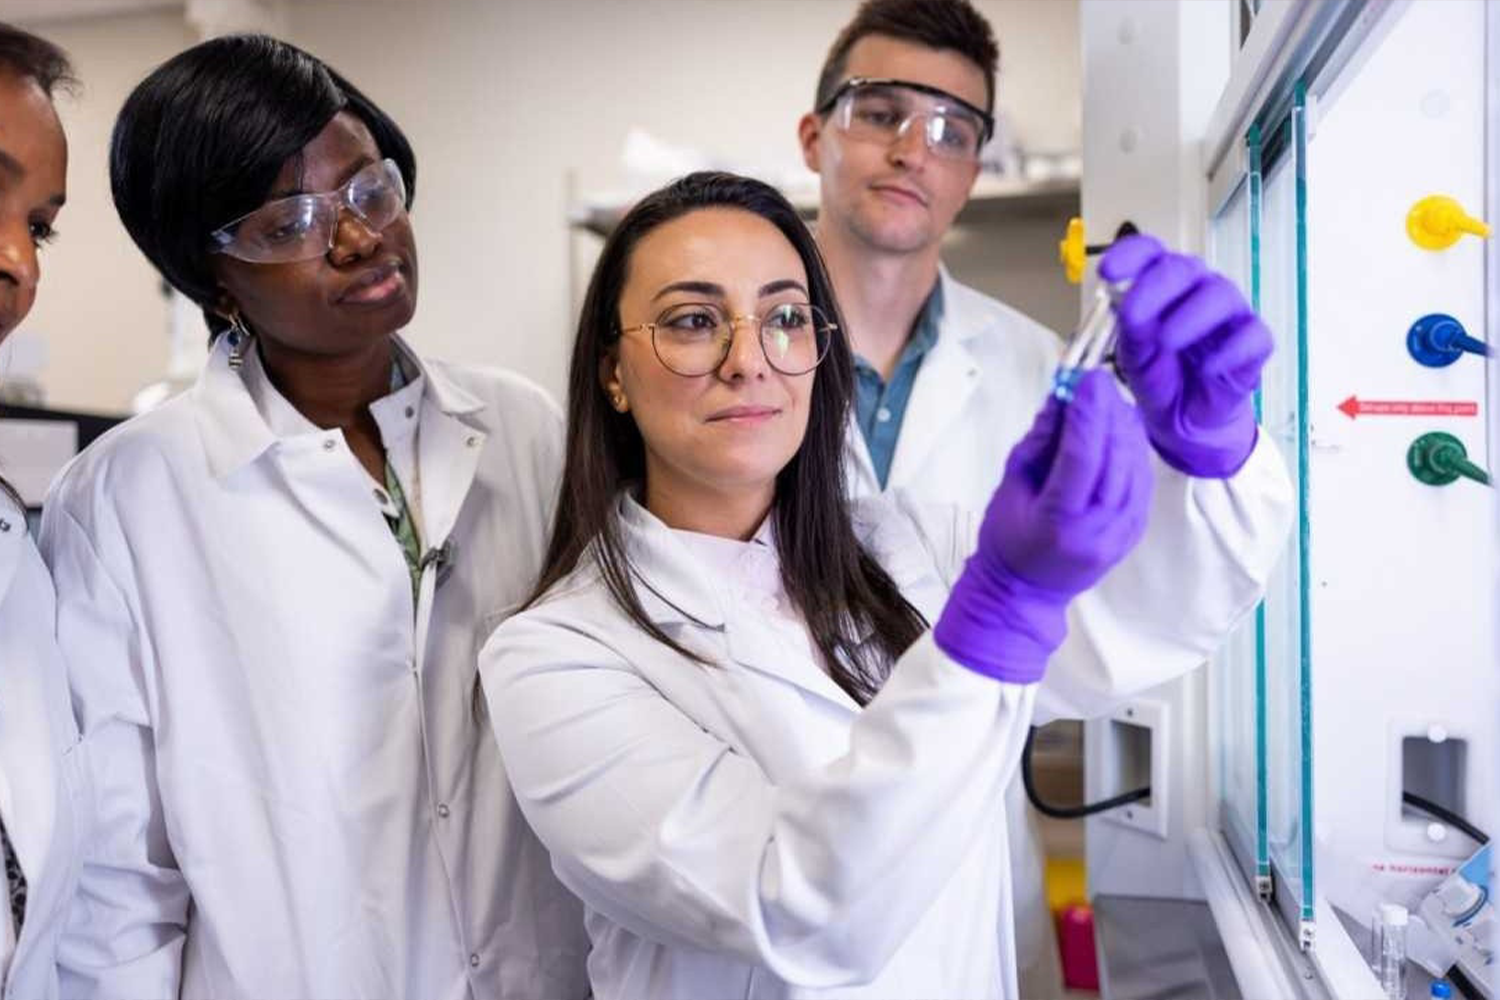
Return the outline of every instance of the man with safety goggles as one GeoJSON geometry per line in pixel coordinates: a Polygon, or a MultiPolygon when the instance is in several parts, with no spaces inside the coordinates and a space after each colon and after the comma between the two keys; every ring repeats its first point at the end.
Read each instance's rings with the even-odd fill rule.
{"type": "Polygon", "coordinates": [[[933,86],[901,79],[852,77],[840,84],[817,109],[819,113],[826,116],[853,141],[890,145],[901,140],[915,123],[928,152],[941,159],[970,164],[977,160],[981,148],[995,130],[992,115],[960,97],[933,86]]]}
{"type": "MultiPolygon", "coordinates": [[[[804,162],[821,177],[817,238],[831,274],[856,360],[855,426],[847,436],[848,479],[857,494],[898,491],[910,500],[982,514],[996,484],[995,461],[1021,438],[1049,388],[1061,346],[1056,334],[1007,305],[954,281],[940,262],[942,242],[979,177],[981,149],[992,134],[998,49],[990,24],[968,0],[865,0],[829,49],[811,110],[798,123],[804,162]]],[[[1281,459],[1255,425],[1251,393],[1270,350],[1271,338],[1234,286],[1194,258],[1168,253],[1148,236],[1122,240],[1100,266],[1112,281],[1134,280],[1120,311],[1122,330],[1118,358],[1156,451],[1156,516],[1138,550],[1079,602],[1081,617],[1130,627],[1113,631],[1109,677],[1069,677],[1061,664],[1050,669],[1037,694],[1037,724],[1056,717],[1097,718],[1132,694],[1182,675],[1213,653],[1194,646],[1192,620],[1226,628],[1252,606],[1286,536],[1290,491],[1281,459]],[[1234,579],[1260,581],[1233,596],[1227,583],[1234,579]],[[1140,634],[1166,640],[1146,649],[1140,634]],[[1186,580],[1215,581],[1212,587],[1185,586],[1186,580]]],[[[1016,933],[996,945],[1001,963],[1011,963],[1022,997],[1061,995],[1056,945],[1042,887],[1042,860],[1019,780],[1006,795],[1016,933]]]]}

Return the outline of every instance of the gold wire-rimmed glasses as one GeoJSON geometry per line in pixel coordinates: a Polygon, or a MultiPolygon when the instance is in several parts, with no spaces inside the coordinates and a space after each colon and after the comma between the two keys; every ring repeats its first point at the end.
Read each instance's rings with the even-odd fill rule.
{"type": "Polygon", "coordinates": [[[703,302],[676,303],[663,311],[655,321],[621,329],[621,335],[643,330],[650,332],[654,353],[665,368],[684,377],[698,377],[718,371],[730,353],[736,325],[752,323],[758,327],[761,348],[769,365],[779,373],[794,376],[812,372],[826,356],[836,327],[821,310],[807,302],[778,303],[759,315],[733,316],[719,304],[703,302]]]}

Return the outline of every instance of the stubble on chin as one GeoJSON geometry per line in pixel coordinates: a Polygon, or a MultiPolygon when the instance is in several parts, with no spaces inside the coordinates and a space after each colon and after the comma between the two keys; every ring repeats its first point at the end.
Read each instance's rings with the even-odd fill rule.
{"type": "Polygon", "coordinates": [[[916,224],[900,225],[886,221],[872,220],[862,213],[857,213],[851,218],[850,231],[862,243],[873,250],[885,253],[913,253],[928,247],[931,242],[930,227],[916,224]]]}

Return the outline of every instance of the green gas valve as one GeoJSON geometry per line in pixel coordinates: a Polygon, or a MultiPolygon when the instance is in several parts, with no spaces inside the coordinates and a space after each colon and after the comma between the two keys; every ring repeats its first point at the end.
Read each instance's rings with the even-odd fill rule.
{"type": "Polygon", "coordinates": [[[1410,446],[1407,453],[1407,465],[1413,476],[1425,484],[1436,486],[1448,485],[1461,477],[1468,478],[1485,485],[1490,485],[1490,476],[1486,471],[1468,460],[1466,449],[1461,441],[1451,434],[1435,431],[1421,435],[1410,446]]]}

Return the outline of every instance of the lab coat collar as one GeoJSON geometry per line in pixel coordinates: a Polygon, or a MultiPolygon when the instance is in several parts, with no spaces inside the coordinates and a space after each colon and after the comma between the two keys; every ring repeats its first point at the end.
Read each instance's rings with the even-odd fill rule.
{"type": "MultiPolygon", "coordinates": [[[[943,309],[935,342],[923,357],[906,409],[887,481],[886,489],[908,485],[931,451],[938,447],[942,435],[946,433],[981,380],[981,367],[969,346],[991,328],[995,320],[984,296],[955,280],[945,266],[939,265],[939,279],[943,309]]],[[[880,492],[881,488],[855,414],[851,413],[846,430],[845,452],[852,459],[856,494],[880,492]]]]}
{"type": "Polygon", "coordinates": [[[624,545],[631,561],[637,586],[637,595],[648,618],[658,626],[687,623],[718,630],[725,628],[725,615],[715,595],[716,582],[702,573],[688,546],[668,527],[639,502],[630,488],[619,495],[618,508],[624,545]]]}
{"type": "MultiPolygon", "coordinates": [[[[982,309],[983,297],[953,280],[946,268],[939,268],[944,308],[935,345],[924,355],[907,404],[887,482],[887,489],[908,485],[932,452],[940,447],[943,436],[949,432],[980,381],[981,366],[970,350],[971,342],[985,332],[993,320],[982,309]]],[[[865,440],[856,426],[847,431],[848,443],[859,464],[859,472],[868,482],[876,483],[865,440]]]]}
{"type": "Polygon", "coordinates": [[[844,454],[854,467],[851,472],[849,485],[853,496],[861,496],[880,492],[881,488],[874,467],[867,442],[859,425],[857,415],[852,409],[846,422],[845,434],[844,454]]]}
{"type": "MultiPolygon", "coordinates": [[[[215,476],[223,480],[258,459],[277,441],[277,437],[257,407],[240,374],[229,366],[230,349],[226,337],[218,337],[214,344],[203,372],[190,393],[198,412],[198,423],[210,466],[215,476]]],[[[420,372],[426,387],[424,393],[439,411],[454,417],[469,416],[483,409],[483,402],[459,385],[439,366],[426,366],[399,335],[394,337],[395,346],[402,356],[420,372]]]]}
{"type": "Polygon", "coordinates": [[[17,575],[28,541],[28,530],[25,512],[8,497],[0,493],[0,605],[4,601],[17,575]]]}
{"type": "Polygon", "coordinates": [[[427,390],[432,402],[439,411],[454,417],[472,416],[485,408],[484,402],[456,382],[441,364],[428,365],[423,362],[400,336],[395,336],[395,347],[413,364],[426,380],[427,390]]]}
{"type": "Polygon", "coordinates": [[[968,344],[980,337],[995,323],[993,302],[980,293],[954,279],[945,265],[939,265],[939,275],[944,309],[939,328],[939,342],[946,339],[968,344]]]}
{"type": "Polygon", "coordinates": [[[208,462],[215,476],[222,480],[252,462],[269,449],[277,438],[256,407],[255,402],[238,373],[228,366],[230,349],[227,337],[221,336],[215,340],[202,373],[190,393],[197,412],[198,423],[208,462]]]}
{"type": "Polygon", "coordinates": [[[659,627],[689,625],[721,632],[728,656],[739,665],[780,678],[847,711],[858,711],[858,704],[822,670],[804,656],[794,656],[764,628],[751,628],[733,614],[726,614],[716,595],[724,589],[677,534],[643,507],[628,490],[621,494],[619,510],[624,540],[633,565],[637,596],[647,617],[659,627]]]}

